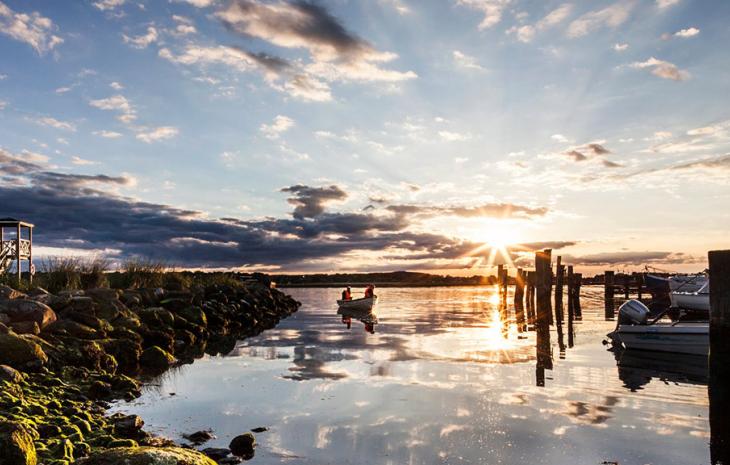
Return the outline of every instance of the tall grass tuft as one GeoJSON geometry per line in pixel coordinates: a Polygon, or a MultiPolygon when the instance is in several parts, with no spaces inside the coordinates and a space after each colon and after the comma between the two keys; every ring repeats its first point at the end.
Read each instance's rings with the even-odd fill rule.
{"type": "Polygon", "coordinates": [[[109,281],[107,274],[111,266],[111,261],[105,258],[96,257],[88,260],[81,261],[80,266],[81,288],[86,289],[106,287],[109,287],[109,281]]]}
{"type": "Polygon", "coordinates": [[[151,288],[164,287],[169,266],[164,262],[145,259],[130,260],[123,264],[122,271],[119,277],[120,281],[115,287],[128,288],[151,288]]]}
{"type": "Polygon", "coordinates": [[[75,290],[80,289],[82,283],[81,278],[82,260],[75,257],[49,257],[42,260],[40,264],[40,273],[37,277],[35,284],[45,288],[52,293],[56,293],[63,290],[75,290]]]}

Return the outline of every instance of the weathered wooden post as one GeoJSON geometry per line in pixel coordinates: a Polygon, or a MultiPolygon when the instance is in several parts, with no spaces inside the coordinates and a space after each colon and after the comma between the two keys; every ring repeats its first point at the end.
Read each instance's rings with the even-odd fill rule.
{"type": "Polygon", "coordinates": [[[624,296],[625,300],[629,300],[630,298],[630,276],[628,275],[624,275],[624,296]]]}
{"type": "Polygon", "coordinates": [[[17,275],[19,289],[22,283],[22,258],[21,235],[22,230],[20,221],[17,225],[16,250],[17,275]]]}
{"type": "Polygon", "coordinates": [[[562,325],[563,321],[563,294],[564,276],[565,266],[561,264],[562,257],[558,255],[556,263],[556,275],[555,298],[555,312],[556,320],[558,325],[562,325]]]}
{"type": "Polygon", "coordinates": [[[640,301],[642,298],[643,289],[644,283],[644,275],[641,273],[637,273],[636,277],[637,285],[637,297],[640,301]]]}
{"type": "Polygon", "coordinates": [[[516,321],[518,329],[521,332],[526,330],[524,307],[525,274],[521,268],[518,268],[515,283],[514,301],[516,321]]]}
{"type": "Polygon", "coordinates": [[[721,251],[710,251],[708,255],[709,261],[710,301],[711,306],[710,321],[710,348],[709,363],[710,379],[708,389],[710,401],[711,459],[711,464],[730,464],[730,342],[730,285],[730,249],[721,251]]]}
{"type": "Polygon", "coordinates": [[[528,288],[527,295],[527,301],[528,325],[534,326],[535,322],[535,271],[529,271],[527,277],[528,288]]]}
{"type": "Polygon", "coordinates": [[[580,296],[582,281],[582,273],[575,273],[573,278],[575,282],[573,286],[573,296],[574,302],[573,306],[574,310],[575,318],[579,320],[582,319],[582,310],[581,305],[580,296]]]}
{"type": "Polygon", "coordinates": [[[550,351],[550,334],[549,323],[551,311],[551,291],[550,293],[552,275],[551,266],[551,250],[547,249],[541,252],[537,252],[535,256],[536,277],[535,281],[536,297],[536,311],[537,315],[536,322],[536,349],[537,367],[536,365],[537,385],[544,385],[544,369],[552,369],[552,359],[550,351]],[[542,384],[540,379],[542,371],[542,384]]]}
{"type": "Polygon", "coordinates": [[[605,312],[605,319],[610,320],[614,318],[614,275],[614,271],[605,271],[604,276],[604,290],[605,312]]]}

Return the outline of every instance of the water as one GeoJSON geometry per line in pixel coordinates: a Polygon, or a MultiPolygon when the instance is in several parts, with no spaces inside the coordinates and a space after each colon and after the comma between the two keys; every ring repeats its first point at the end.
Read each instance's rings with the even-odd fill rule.
{"type": "Polygon", "coordinates": [[[143,416],[148,430],[182,441],[181,434],[211,428],[218,437],[204,446],[226,448],[232,437],[261,425],[271,430],[257,435],[258,445],[253,464],[604,464],[704,465],[710,463],[707,384],[702,359],[624,357],[619,368],[616,356],[600,343],[616,323],[603,320],[602,289],[583,287],[583,320],[575,322],[574,347],[568,347],[567,327],[561,343],[555,328],[551,328],[552,370],[536,367],[535,332],[519,333],[515,324],[501,324],[495,291],[490,287],[379,289],[378,321],[372,334],[356,319],[349,330],[336,313],[337,289],[286,289],[304,305],[298,313],[263,335],[240,342],[227,357],[208,357],[170,372],[145,389],[140,400],[116,405],[115,409],[143,416]]]}

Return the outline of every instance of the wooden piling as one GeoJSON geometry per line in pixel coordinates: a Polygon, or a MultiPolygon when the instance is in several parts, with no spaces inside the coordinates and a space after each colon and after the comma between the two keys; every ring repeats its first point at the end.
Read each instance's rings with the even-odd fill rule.
{"type": "Polygon", "coordinates": [[[614,308],[614,271],[605,271],[604,276],[604,291],[605,313],[605,319],[610,320],[614,318],[615,311],[614,308]]]}
{"type": "Polygon", "coordinates": [[[642,299],[642,295],[644,283],[644,274],[642,273],[637,273],[636,275],[637,287],[637,296],[640,301],[642,299]]]}
{"type": "Polygon", "coordinates": [[[552,369],[552,357],[550,351],[550,333],[549,324],[551,312],[551,281],[552,277],[551,262],[551,250],[547,249],[541,252],[537,252],[535,256],[535,265],[536,269],[535,273],[536,309],[536,384],[543,387],[545,382],[544,373],[544,369],[552,369]]]}
{"type": "Polygon", "coordinates": [[[518,331],[522,332],[526,330],[526,324],[524,308],[525,272],[520,268],[518,267],[515,282],[514,303],[516,320],[518,331]]]}
{"type": "Polygon", "coordinates": [[[624,280],[623,278],[624,284],[624,296],[625,300],[629,300],[630,296],[630,284],[631,280],[629,275],[624,275],[624,280]]]}
{"type": "Polygon", "coordinates": [[[573,279],[574,279],[573,292],[573,298],[574,302],[573,305],[575,317],[576,321],[582,319],[582,311],[580,299],[580,295],[582,282],[582,273],[575,273],[573,279]]]}
{"type": "Polygon", "coordinates": [[[730,396],[730,333],[730,250],[710,251],[708,255],[709,261],[710,300],[711,307],[710,320],[710,345],[709,368],[710,379],[708,389],[710,404],[710,422],[711,434],[710,451],[712,464],[730,464],[730,396]]]}
{"type": "Polygon", "coordinates": [[[556,263],[556,274],[555,297],[555,311],[556,321],[558,325],[562,325],[563,321],[563,294],[564,278],[565,266],[561,264],[562,257],[558,255],[556,263]]]}
{"type": "Polygon", "coordinates": [[[526,305],[528,326],[534,326],[535,322],[535,272],[530,270],[527,274],[527,300],[526,305]]]}

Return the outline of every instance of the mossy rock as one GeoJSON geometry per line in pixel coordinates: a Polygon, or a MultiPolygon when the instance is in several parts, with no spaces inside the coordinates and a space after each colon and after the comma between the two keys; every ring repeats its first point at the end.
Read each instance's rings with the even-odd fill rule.
{"type": "Polygon", "coordinates": [[[5,365],[0,365],[0,381],[6,381],[13,384],[17,384],[22,382],[24,378],[22,373],[9,366],[5,365]]]}
{"type": "Polygon", "coordinates": [[[110,448],[118,448],[122,447],[127,448],[133,448],[140,447],[136,440],[129,439],[119,439],[108,442],[107,447],[110,448]]]}
{"type": "Polygon", "coordinates": [[[98,453],[94,453],[89,457],[81,460],[76,463],[80,465],[117,465],[121,464],[130,465],[218,465],[213,460],[197,451],[173,447],[160,448],[152,447],[144,447],[128,448],[114,448],[98,453]]]}
{"type": "Polygon", "coordinates": [[[41,367],[49,360],[41,346],[26,336],[20,336],[11,331],[8,334],[0,334],[0,364],[8,365],[17,369],[27,369],[31,368],[36,369],[41,367]]]}
{"type": "Polygon", "coordinates": [[[144,367],[156,370],[163,370],[175,363],[175,358],[168,352],[157,346],[153,346],[145,350],[140,358],[140,362],[144,367]]]}
{"type": "Polygon", "coordinates": [[[37,437],[37,433],[33,430],[29,430],[26,426],[15,422],[8,422],[4,421],[0,423],[0,465],[37,465],[37,456],[34,441],[37,437]]]}
{"type": "Polygon", "coordinates": [[[194,323],[198,325],[205,326],[208,324],[206,315],[202,308],[194,306],[189,306],[177,311],[177,314],[189,322],[194,323]]]}

